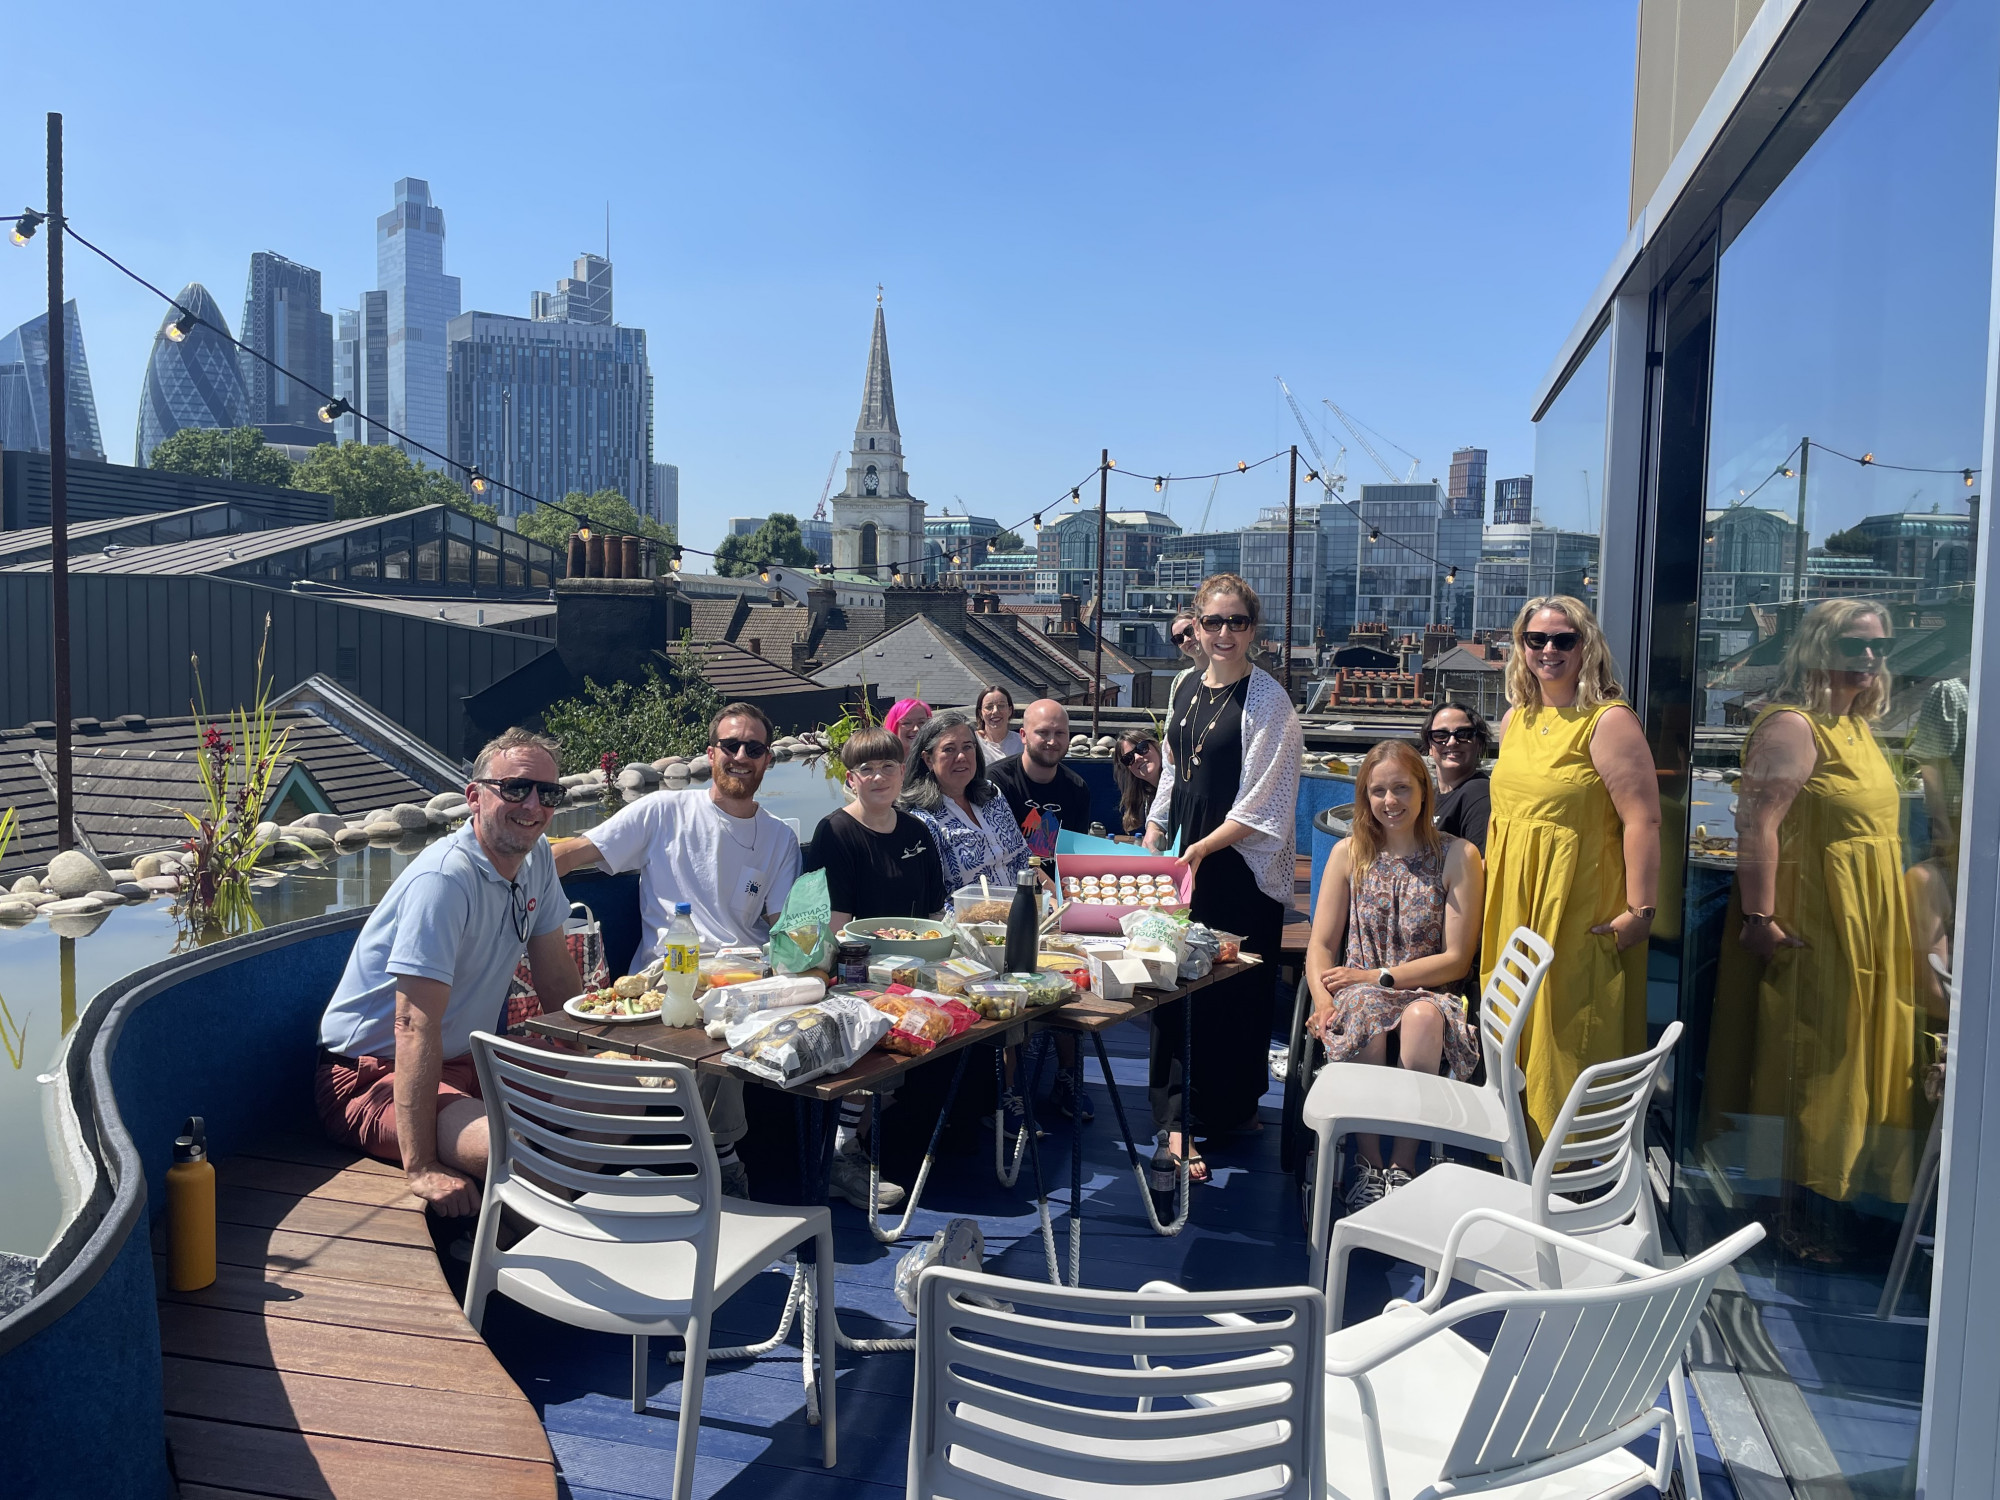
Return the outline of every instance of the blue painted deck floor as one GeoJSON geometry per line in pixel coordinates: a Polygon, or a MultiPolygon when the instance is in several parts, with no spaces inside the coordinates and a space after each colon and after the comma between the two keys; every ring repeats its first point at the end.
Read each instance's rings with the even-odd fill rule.
{"type": "MultiPolygon", "coordinates": [[[[1194,1289],[1291,1285],[1303,1280],[1307,1257],[1292,1179],[1278,1165],[1279,1095],[1275,1087],[1264,1098],[1262,1133],[1206,1144],[1215,1182],[1195,1191],[1192,1223],[1178,1238],[1159,1237],[1148,1225],[1099,1079],[1095,1123],[1085,1128],[1085,1284],[1129,1290],[1156,1278],[1194,1289]]],[[[758,1363],[710,1364],[704,1393],[695,1495],[740,1500],[823,1500],[900,1495],[904,1488],[913,1370],[909,1353],[841,1354],[838,1371],[839,1464],[830,1470],[821,1466],[819,1430],[805,1422],[796,1327],[790,1347],[758,1363]]],[[[496,1296],[488,1310],[485,1336],[544,1419],[566,1493],[578,1500],[670,1496],[679,1417],[680,1369],[666,1362],[667,1340],[654,1340],[650,1404],[644,1415],[630,1411],[630,1342],[546,1321],[496,1296]]],[[[894,1268],[905,1249],[959,1215],[979,1218],[986,1238],[989,1271],[1034,1280],[1047,1279],[1028,1169],[1016,1189],[1001,1189],[993,1178],[991,1134],[974,1126],[936,1168],[910,1239],[893,1248],[877,1244],[857,1211],[835,1203],[840,1323],[851,1338],[906,1335],[909,1321],[892,1293],[894,1268]]],[[[721,1310],[716,1343],[750,1343],[769,1336],[784,1301],[787,1279],[772,1271],[721,1310]]],[[[1392,1296],[1420,1295],[1417,1269],[1364,1254],[1356,1257],[1348,1291],[1348,1319],[1366,1317],[1392,1296]]],[[[1143,1131],[1145,1033],[1129,1024],[1107,1038],[1128,1112],[1143,1131]]],[[[1059,1249],[1066,1256],[1069,1126],[1050,1110],[1044,1149],[1059,1249]]],[[[1704,1491],[1715,1500],[1736,1500],[1697,1414],[1704,1491]]]]}

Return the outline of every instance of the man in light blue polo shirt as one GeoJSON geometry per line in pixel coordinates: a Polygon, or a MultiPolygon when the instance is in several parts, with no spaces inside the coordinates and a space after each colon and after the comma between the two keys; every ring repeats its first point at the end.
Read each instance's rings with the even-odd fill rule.
{"type": "Polygon", "coordinates": [[[473,814],[456,834],[431,844],[404,869],[364,925],[321,1023],[315,1102],[330,1137],[403,1166],[411,1191],[443,1216],[475,1213],[488,1157],[487,1124],[469,1046],[473,1031],[500,1029],[510,980],[525,951],[539,995],[575,995],[582,985],[562,932],[568,908],[544,832],[563,796],[553,742],[517,728],[491,741],[478,755],[466,796],[473,814]]]}

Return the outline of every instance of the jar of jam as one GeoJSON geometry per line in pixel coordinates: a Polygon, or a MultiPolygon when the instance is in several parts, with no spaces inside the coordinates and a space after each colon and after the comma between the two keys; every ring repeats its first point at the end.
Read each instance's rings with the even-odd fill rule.
{"type": "Polygon", "coordinates": [[[869,977],[868,968],[871,949],[869,943],[844,941],[837,944],[834,956],[834,973],[837,984],[867,984],[869,977]]]}

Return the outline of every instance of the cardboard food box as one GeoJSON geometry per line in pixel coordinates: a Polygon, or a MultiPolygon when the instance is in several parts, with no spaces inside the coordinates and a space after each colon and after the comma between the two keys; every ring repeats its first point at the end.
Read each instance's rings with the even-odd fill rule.
{"type": "Polygon", "coordinates": [[[1193,873],[1172,857],[1161,855],[1125,856],[1074,854],[1057,857],[1057,877],[1067,904],[1060,921],[1063,932],[1120,935],[1119,919],[1130,911],[1145,909],[1140,901],[1118,901],[1116,891],[1098,893],[1100,900],[1111,897],[1105,905],[1071,897],[1069,885],[1070,880],[1096,879],[1166,875],[1172,883],[1175,906],[1165,909],[1184,913],[1191,899],[1193,873]]]}

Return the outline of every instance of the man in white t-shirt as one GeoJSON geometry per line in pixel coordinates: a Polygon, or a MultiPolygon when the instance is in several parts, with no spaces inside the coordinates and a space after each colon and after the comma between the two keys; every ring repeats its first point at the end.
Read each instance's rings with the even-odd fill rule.
{"type": "MultiPolygon", "coordinates": [[[[801,858],[797,835],[753,800],[771,760],[772,721],[756,706],[740,702],[727,705],[712,721],[707,752],[713,774],[709,788],[658,792],[633,801],[587,834],[553,844],[557,873],[599,863],[615,871],[640,870],[642,939],[631,964],[634,972],[657,956],[659,932],[668,925],[676,902],[688,902],[695,927],[706,945],[718,946],[763,945],[799,873],[801,858]]],[[[734,1150],[746,1131],[740,1079],[702,1079],[702,1088],[727,1192],[747,1197],[747,1175],[734,1150]]]]}

